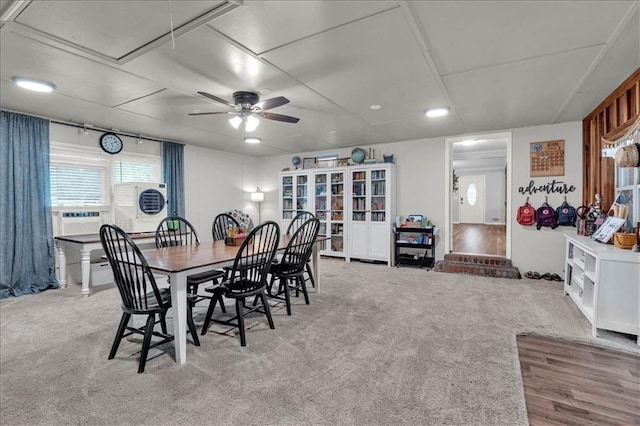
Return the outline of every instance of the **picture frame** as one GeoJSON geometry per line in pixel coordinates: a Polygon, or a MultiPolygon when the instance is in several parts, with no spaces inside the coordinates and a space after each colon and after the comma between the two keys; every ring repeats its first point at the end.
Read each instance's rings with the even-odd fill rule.
{"type": "Polygon", "coordinates": [[[605,243],[609,242],[614,233],[625,223],[625,219],[611,216],[607,216],[604,222],[593,234],[591,238],[598,242],[605,243]]]}
{"type": "Polygon", "coordinates": [[[303,169],[317,168],[317,159],[314,157],[303,158],[303,169]]]}

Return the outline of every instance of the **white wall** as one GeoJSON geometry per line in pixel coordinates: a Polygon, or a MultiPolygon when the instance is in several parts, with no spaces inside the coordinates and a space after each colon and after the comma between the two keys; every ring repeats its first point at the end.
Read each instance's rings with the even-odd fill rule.
{"type": "MultiPolygon", "coordinates": [[[[554,272],[562,275],[565,252],[565,239],[562,232],[576,232],[575,228],[559,227],[554,230],[547,228],[537,230],[535,226],[521,226],[516,221],[517,208],[525,202],[526,196],[519,193],[518,188],[529,184],[532,179],[538,186],[554,180],[563,182],[576,188],[574,192],[567,194],[567,201],[576,208],[581,205],[582,195],[582,122],[573,122],[560,124],[513,129],[512,138],[512,155],[513,161],[512,184],[512,205],[513,217],[509,218],[512,226],[512,261],[521,271],[554,272]],[[556,140],[565,139],[565,176],[531,178],[529,174],[529,147],[531,142],[556,140]]],[[[549,204],[555,208],[564,201],[564,195],[553,194],[548,196],[549,204]]],[[[545,194],[529,195],[531,204],[537,208],[545,201],[545,194]]]]}
{"type": "MultiPolygon", "coordinates": [[[[250,193],[256,190],[257,186],[262,186],[259,181],[259,172],[261,159],[252,157],[218,151],[200,147],[187,145],[185,149],[185,203],[186,217],[195,226],[202,242],[212,240],[211,227],[213,220],[217,214],[234,209],[240,209],[251,216],[254,223],[258,223],[258,204],[250,201],[250,193]]],[[[265,221],[265,214],[260,217],[265,221]]]]}

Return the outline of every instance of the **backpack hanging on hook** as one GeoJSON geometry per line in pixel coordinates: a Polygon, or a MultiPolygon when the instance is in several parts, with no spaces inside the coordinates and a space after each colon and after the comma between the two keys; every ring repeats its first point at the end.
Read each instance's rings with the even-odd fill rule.
{"type": "Polygon", "coordinates": [[[561,206],[556,209],[557,221],[557,226],[571,226],[575,227],[576,225],[577,214],[575,208],[568,204],[567,200],[565,195],[564,200],[561,206]]]}
{"type": "Polygon", "coordinates": [[[528,196],[524,204],[518,208],[517,217],[517,222],[522,225],[527,226],[533,225],[535,222],[535,208],[529,204],[529,198],[528,196]]]}
{"type": "Polygon", "coordinates": [[[545,201],[540,208],[537,209],[536,214],[536,227],[539,231],[543,227],[549,227],[554,229],[558,226],[556,212],[547,202],[547,197],[545,197],[545,201]]]}

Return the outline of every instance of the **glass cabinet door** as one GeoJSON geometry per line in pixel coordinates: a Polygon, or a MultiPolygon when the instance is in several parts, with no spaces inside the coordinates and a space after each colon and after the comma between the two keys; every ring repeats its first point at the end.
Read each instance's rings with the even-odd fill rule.
{"type": "Polygon", "coordinates": [[[298,213],[309,210],[308,201],[308,192],[307,182],[308,176],[304,175],[296,176],[296,209],[298,213]]]}
{"type": "Polygon", "coordinates": [[[293,218],[293,176],[283,176],[282,179],[282,217],[284,219],[289,219],[289,220],[293,218]]]}
{"type": "Polygon", "coordinates": [[[366,222],[367,198],[366,171],[354,171],[352,174],[352,221],[357,222],[366,222]]]}
{"type": "Polygon", "coordinates": [[[344,172],[332,172],[330,177],[331,181],[331,220],[330,251],[337,252],[344,252],[344,172]]]}
{"type": "Polygon", "coordinates": [[[316,174],[314,179],[315,209],[315,216],[319,219],[320,223],[319,235],[327,235],[327,219],[328,215],[327,208],[327,175],[323,173],[324,174],[316,174]]]}
{"type": "Polygon", "coordinates": [[[386,208],[385,204],[386,194],[386,181],[385,170],[372,170],[370,183],[371,187],[370,195],[371,194],[370,200],[371,222],[384,222],[386,219],[386,208]]]}

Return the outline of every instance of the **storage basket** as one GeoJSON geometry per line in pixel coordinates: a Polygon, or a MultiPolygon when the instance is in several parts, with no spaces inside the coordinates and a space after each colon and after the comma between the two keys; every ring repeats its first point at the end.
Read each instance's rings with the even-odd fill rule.
{"type": "Polygon", "coordinates": [[[636,235],[631,233],[614,233],[613,240],[614,246],[623,249],[631,249],[636,242],[636,235]]]}

